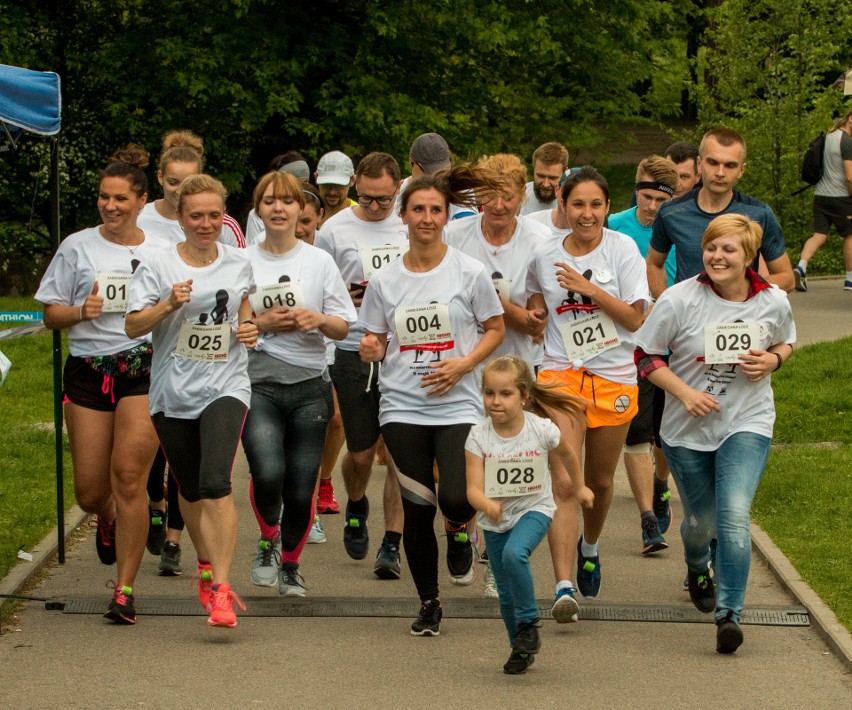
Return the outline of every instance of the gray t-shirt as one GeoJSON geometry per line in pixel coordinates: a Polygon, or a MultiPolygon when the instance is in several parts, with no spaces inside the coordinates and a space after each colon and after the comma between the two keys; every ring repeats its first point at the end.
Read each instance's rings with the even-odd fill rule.
{"type": "Polygon", "coordinates": [[[852,137],[843,131],[839,129],[830,133],[826,137],[824,152],[824,161],[823,176],[815,187],[815,195],[833,197],[850,197],[850,192],[846,181],[843,161],[852,161],[852,137]]]}

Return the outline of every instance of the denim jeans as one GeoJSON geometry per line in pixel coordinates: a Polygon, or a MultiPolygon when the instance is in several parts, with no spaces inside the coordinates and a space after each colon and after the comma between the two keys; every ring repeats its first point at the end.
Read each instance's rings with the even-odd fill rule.
{"type": "Polygon", "coordinates": [[[710,559],[710,542],[714,537],[717,541],[715,564],[716,598],[716,619],[722,619],[730,611],[738,622],[742,610],[751,559],[751,541],[749,523],[750,508],[768,459],[771,438],[743,431],[729,437],[715,451],[701,452],[682,447],[672,447],[663,442],[664,451],[677,484],[684,509],[681,533],[687,567],[694,572],[704,572],[710,559]]]}
{"type": "Polygon", "coordinates": [[[242,436],[242,440],[253,483],[255,504],[260,515],[269,526],[281,523],[281,539],[283,551],[295,550],[304,536],[311,521],[314,490],[323,453],[327,424],[333,411],[333,403],[329,384],[319,376],[302,382],[287,385],[265,382],[252,384],[251,405],[242,436]]]}
{"type": "Polygon", "coordinates": [[[542,513],[534,511],[524,514],[510,530],[504,533],[483,530],[487,548],[489,560],[499,594],[500,611],[509,636],[510,645],[514,644],[518,624],[524,622],[533,622],[540,618],[529,557],[545,536],[552,520],[542,513]]]}

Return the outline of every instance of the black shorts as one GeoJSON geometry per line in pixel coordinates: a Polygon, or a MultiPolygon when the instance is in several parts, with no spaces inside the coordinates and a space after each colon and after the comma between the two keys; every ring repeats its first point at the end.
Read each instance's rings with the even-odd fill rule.
{"type": "Polygon", "coordinates": [[[852,196],[845,197],[814,196],[813,202],[813,213],[812,230],[818,234],[828,234],[833,224],[842,238],[852,235],[852,196]]]}
{"type": "Polygon", "coordinates": [[[371,364],[362,361],[358,352],[348,351],[337,348],[335,354],[335,362],[331,372],[331,378],[337,395],[347,447],[350,452],[366,451],[376,443],[380,435],[379,422],[379,402],[380,396],[378,382],[379,363],[372,363],[372,376],[370,375],[371,364]]]}
{"type": "Polygon", "coordinates": [[[83,358],[69,355],[66,361],[63,374],[64,400],[79,406],[99,411],[112,412],[116,410],[118,402],[125,397],[147,395],[149,391],[150,377],[147,375],[131,379],[105,375],[90,367],[83,358]]]}
{"type": "Polygon", "coordinates": [[[625,443],[628,447],[653,442],[655,446],[661,447],[660,430],[663,411],[665,404],[665,391],[656,386],[646,379],[640,377],[638,383],[638,412],[630,424],[625,443]]]}

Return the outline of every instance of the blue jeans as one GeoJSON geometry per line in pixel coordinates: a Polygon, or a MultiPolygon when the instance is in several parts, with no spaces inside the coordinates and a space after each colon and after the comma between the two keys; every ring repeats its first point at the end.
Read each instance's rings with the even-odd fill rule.
{"type": "Polygon", "coordinates": [[[513,528],[503,534],[485,530],[484,534],[490,563],[499,594],[500,611],[509,636],[510,645],[514,644],[518,623],[533,622],[539,620],[539,612],[529,558],[546,534],[551,522],[550,518],[539,512],[530,512],[523,515],[513,528]]]}
{"type": "Polygon", "coordinates": [[[242,441],[253,481],[255,505],[267,525],[281,525],[281,544],[285,551],[296,550],[311,520],[314,490],[322,457],[327,426],[333,407],[330,385],[319,376],[305,381],[288,385],[265,382],[252,384],[251,407],[243,430],[242,441]]]}
{"type": "Polygon", "coordinates": [[[663,448],[678,487],[684,509],[681,533],[687,567],[693,572],[700,573],[707,569],[710,558],[710,541],[715,538],[717,542],[715,567],[716,595],[716,620],[724,618],[730,611],[738,622],[742,610],[751,559],[751,541],[749,524],[750,508],[769,456],[771,438],[743,431],[729,437],[715,451],[701,452],[682,447],[672,447],[663,442],[663,448]]]}

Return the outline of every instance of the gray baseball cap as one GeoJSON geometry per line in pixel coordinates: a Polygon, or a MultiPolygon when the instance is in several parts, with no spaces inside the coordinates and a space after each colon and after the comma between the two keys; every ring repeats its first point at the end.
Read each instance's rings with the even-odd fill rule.
{"type": "Polygon", "coordinates": [[[352,160],[346,155],[339,151],[332,151],[322,156],[319,161],[316,172],[317,178],[317,185],[329,184],[344,185],[348,185],[355,172],[352,160]]]}
{"type": "Polygon", "coordinates": [[[452,159],[449,147],[445,139],[437,133],[426,133],[417,137],[413,143],[409,152],[410,159],[419,164],[426,174],[432,174],[451,167],[452,159]]]}

